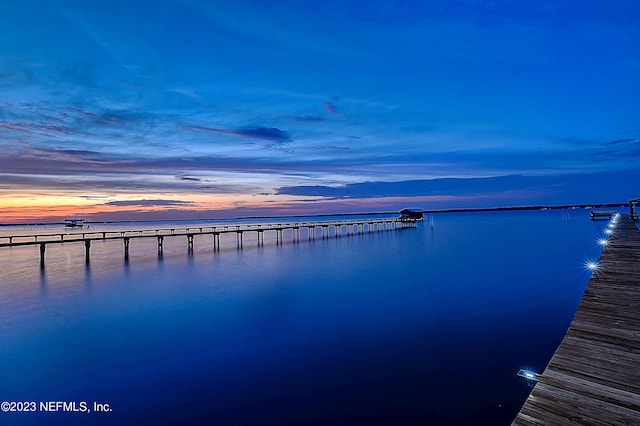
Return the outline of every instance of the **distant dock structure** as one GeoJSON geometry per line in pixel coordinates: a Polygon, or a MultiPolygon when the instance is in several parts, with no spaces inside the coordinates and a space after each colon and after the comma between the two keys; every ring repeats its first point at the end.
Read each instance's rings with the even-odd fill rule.
{"type": "Polygon", "coordinates": [[[590,212],[590,220],[609,220],[616,215],[617,211],[602,211],[594,210],[590,212]]]}
{"type": "Polygon", "coordinates": [[[66,219],[64,222],[64,226],[68,228],[80,228],[84,227],[84,219],[66,219]]]}
{"type": "MultiPolygon", "coordinates": [[[[92,242],[110,240],[119,240],[123,242],[124,250],[124,259],[128,262],[131,240],[157,238],[158,257],[162,257],[165,237],[186,237],[188,253],[193,252],[194,244],[194,238],[208,235],[212,237],[213,251],[220,251],[220,235],[225,234],[235,234],[237,250],[243,249],[245,234],[255,234],[258,247],[264,245],[264,233],[275,233],[275,244],[282,244],[285,231],[290,231],[292,242],[299,242],[301,235],[300,229],[306,230],[305,234],[309,240],[313,240],[320,236],[324,239],[331,235],[338,237],[357,234],[417,227],[417,218],[400,215],[400,217],[344,220],[332,220],[309,222],[279,223],[244,224],[197,227],[144,229],[135,229],[124,231],[102,231],[62,232],[42,234],[14,235],[0,236],[0,247],[33,246],[39,246],[40,267],[44,269],[47,246],[68,243],[84,242],[85,250],[85,261],[89,265],[92,242]]],[[[73,228],[81,227],[76,224],[73,228]]]]}
{"type": "Polygon", "coordinates": [[[415,208],[405,208],[400,211],[400,215],[399,219],[402,221],[407,221],[409,222],[414,221],[424,220],[424,210],[415,208]]]}
{"type": "Polygon", "coordinates": [[[640,231],[629,215],[615,215],[611,220],[609,237],[601,240],[604,247],[599,262],[592,262],[587,265],[593,272],[582,299],[566,335],[543,373],[534,375],[537,383],[512,424],[519,426],[546,425],[640,425],[640,231]]]}
{"type": "Polygon", "coordinates": [[[636,211],[637,206],[640,202],[640,198],[636,198],[628,201],[629,205],[630,213],[630,218],[633,220],[640,220],[640,216],[638,211],[636,211]]]}

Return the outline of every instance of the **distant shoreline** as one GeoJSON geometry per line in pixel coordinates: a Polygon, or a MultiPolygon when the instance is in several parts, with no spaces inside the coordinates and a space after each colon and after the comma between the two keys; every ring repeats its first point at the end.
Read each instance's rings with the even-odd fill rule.
{"type": "MultiPolygon", "coordinates": [[[[421,209],[425,214],[446,213],[458,213],[512,211],[553,210],[589,209],[608,208],[624,208],[628,207],[628,203],[602,203],[598,204],[553,205],[512,206],[477,208],[428,209],[421,209]]],[[[399,214],[399,211],[388,211],[384,212],[364,212],[342,213],[305,214],[293,215],[261,216],[251,216],[220,218],[198,219],[194,218],[186,219],[137,220],[94,221],[85,221],[86,224],[134,223],[149,222],[177,222],[200,221],[233,220],[262,219],[270,219],[312,217],[346,216],[381,215],[388,215],[399,214]]],[[[63,222],[45,222],[41,223],[28,223],[0,224],[0,227],[21,226],[42,226],[61,225],[63,222]]]]}
{"type": "Polygon", "coordinates": [[[520,206],[497,207],[489,208],[464,208],[454,209],[432,210],[424,210],[424,213],[443,213],[466,212],[480,212],[503,211],[510,211],[549,210],[560,210],[583,209],[614,208],[624,208],[628,207],[628,203],[607,203],[603,204],[589,204],[567,205],[558,205],[520,206]]]}

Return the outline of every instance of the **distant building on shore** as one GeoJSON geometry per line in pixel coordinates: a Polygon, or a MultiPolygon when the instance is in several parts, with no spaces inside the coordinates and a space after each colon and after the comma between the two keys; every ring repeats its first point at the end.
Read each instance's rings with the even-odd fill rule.
{"type": "Polygon", "coordinates": [[[424,218],[424,211],[421,209],[409,208],[405,208],[400,211],[400,220],[423,220],[424,218]]]}

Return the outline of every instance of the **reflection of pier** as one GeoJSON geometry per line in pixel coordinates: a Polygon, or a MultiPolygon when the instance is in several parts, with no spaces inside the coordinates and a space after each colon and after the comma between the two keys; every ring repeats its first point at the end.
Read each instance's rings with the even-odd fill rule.
{"type": "Polygon", "coordinates": [[[568,331],[546,369],[536,377],[538,381],[515,420],[513,425],[640,425],[640,376],[638,368],[640,364],[640,231],[627,215],[620,215],[609,239],[603,241],[605,246],[598,264],[594,263],[589,267],[594,271],[568,331]]]}
{"type": "Polygon", "coordinates": [[[396,218],[386,219],[372,219],[329,221],[285,223],[228,225],[201,227],[148,229],[124,231],[99,231],[67,233],[47,233],[49,234],[0,236],[0,247],[29,246],[39,246],[40,254],[40,265],[44,268],[47,245],[77,242],[83,242],[85,246],[85,259],[89,264],[90,256],[90,249],[92,241],[117,240],[122,240],[124,247],[124,259],[128,261],[131,239],[157,238],[158,255],[162,256],[165,237],[186,237],[188,251],[193,252],[194,240],[195,236],[202,236],[209,235],[213,237],[212,245],[214,251],[220,251],[220,235],[236,233],[236,248],[242,249],[244,241],[244,235],[248,233],[255,233],[258,246],[264,245],[264,232],[275,233],[276,244],[282,244],[285,231],[290,231],[292,241],[296,242],[300,241],[301,235],[300,229],[306,230],[306,237],[310,240],[320,237],[324,239],[332,235],[338,237],[345,235],[400,229],[410,227],[416,227],[416,221],[396,218]]]}

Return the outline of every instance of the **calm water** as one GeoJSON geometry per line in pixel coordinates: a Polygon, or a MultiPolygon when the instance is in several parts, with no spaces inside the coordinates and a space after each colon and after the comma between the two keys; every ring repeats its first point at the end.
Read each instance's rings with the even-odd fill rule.
{"type": "MultiPolygon", "coordinates": [[[[49,246],[45,271],[40,272],[37,247],[0,248],[0,401],[78,401],[110,403],[110,413],[0,413],[0,423],[9,425],[54,424],[352,425],[356,424],[509,425],[531,389],[514,374],[525,365],[542,372],[568,327],[589,278],[583,263],[600,255],[596,242],[606,223],[590,222],[585,211],[551,211],[539,212],[435,214],[433,229],[427,219],[418,228],[307,241],[304,231],[298,244],[285,233],[285,245],[275,245],[267,234],[264,247],[256,247],[253,234],[247,232],[243,251],[235,250],[235,235],[224,241],[221,252],[213,253],[210,236],[195,237],[195,252],[189,256],[183,238],[166,238],[164,257],[158,260],[155,240],[132,240],[130,262],[122,261],[122,242],[93,242],[90,268],[85,266],[82,243],[49,246]]],[[[1,230],[4,234],[28,232],[22,228],[1,230]]]]}

